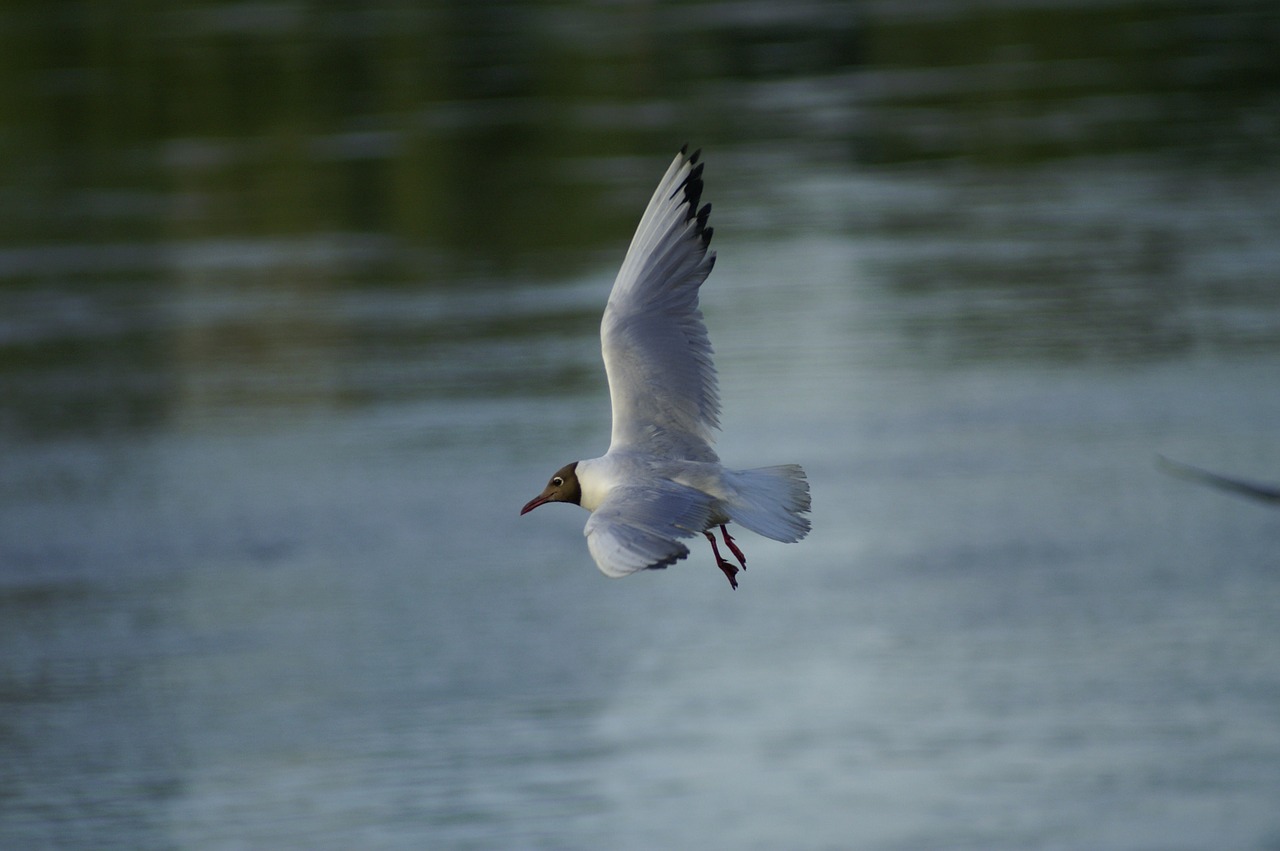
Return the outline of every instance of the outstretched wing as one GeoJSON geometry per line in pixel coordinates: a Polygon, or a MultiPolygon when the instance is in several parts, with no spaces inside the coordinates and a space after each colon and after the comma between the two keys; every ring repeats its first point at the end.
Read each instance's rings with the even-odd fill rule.
{"type": "Polygon", "coordinates": [[[610,578],[619,578],[643,569],[664,568],[687,556],[690,550],[677,539],[697,535],[709,525],[713,498],[697,490],[672,482],[642,486],[614,488],[589,518],[584,530],[590,551],[601,571],[610,578]]]}
{"type": "Polygon", "coordinates": [[[683,148],[666,172],[643,215],[610,294],[601,325],[602,351],[609,383],[613,420],[610,450],[635,449],[670,457],[702,461],[718,461],[712,446],[714,429],[718,428],[719,399],[711,346],[698,302],[699,288],[713,267],[716,254],[708,249],[713,231],[707,224],[711,204],[698,208],[703,187],[699,151],[687,157],[683,148]]]}

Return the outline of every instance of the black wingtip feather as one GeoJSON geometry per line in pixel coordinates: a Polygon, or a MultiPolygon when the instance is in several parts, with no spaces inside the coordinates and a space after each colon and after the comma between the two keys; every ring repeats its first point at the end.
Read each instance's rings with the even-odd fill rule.
{"type": "Polygon", "coordinates": [[[681,156],[685,156],[687,154],[688,146],[687,142],[681,146],[679,153],[681,156]]]}
{"type": "Polygon", "coordinates": [[[702,184],[702,175],[704,168],[704,164],[697,164],[684,179],[679,186],[677,191],[684,189],[687,198],[694,191],[700,192],[702,184]]]}
{"type": "Polygon", "coordinates": [[[702,180],[703,164],[697,164],[681,183],[676,192],[684,192],[684,199],[688,206],[686,220],[694,217],[700,201],[704,184],[702,180]]]}
{"type": "MultiPolygon", "coordinates": [[[[705,164],[697,162],[702,150],[698,148],[687,160],[693,167],[671,195],[672,199],[683,192],[683,202],[686,206],[686,221],[697,219],[697,234],[701,240],[704,248],[709,244],[714,230],[707,226],[711,209],[711,203],[699,207],[704,184],[702,177],[705,164]]],[[[681,148],[681,155],[686,154],[687,144],[681,148]]]]}
{"type": "Polygon", "coordinates": [[[659,569],[665,569],[688,557],[690,553],[688,548],[681,546],[679,550],[673,554],[646,566],[644,569],[650,570],[659,569]]]}

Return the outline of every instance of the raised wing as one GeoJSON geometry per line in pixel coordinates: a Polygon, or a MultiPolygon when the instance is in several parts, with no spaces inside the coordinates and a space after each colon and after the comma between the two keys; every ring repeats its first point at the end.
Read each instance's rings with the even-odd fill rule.
{"type": "Polygon", "coordinates": [[[601,571],[610,578],[619,578],[643,569],[664,568],[687,556],[690,550],[677,539],[697,535],[709,525],[713,498],[694,489],[672,482],[661,482],[643,486],[614,488],[589,518],[584,530],[590,551],[601,571]]]}
{"type": "Polygon", "coordinates": [[[669,457],[703,461],[718,461],[712,446],[714,429],[718,428],[719,398],[711,346],[698,302],[699,287],[713,268],[715,255],[708,247],[714,230],[707,226],[710,204],[698,209],[703,185],[699,151],[687,157],[683,148],[666,172],[645,210],[609,297],[601,325],[602,351],[609,383],[613,418],[610,450],[636,449],[669,457]]]}

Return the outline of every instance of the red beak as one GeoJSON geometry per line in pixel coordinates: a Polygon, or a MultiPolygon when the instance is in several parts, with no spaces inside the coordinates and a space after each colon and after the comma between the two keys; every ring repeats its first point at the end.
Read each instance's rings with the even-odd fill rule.
{"type": "Polygon", "coordinates": [[[545,495],[540,494],[540,495],[529,501],[520,511],[520,515],[524,515],[535,508],[549,501],[545,495]]]}

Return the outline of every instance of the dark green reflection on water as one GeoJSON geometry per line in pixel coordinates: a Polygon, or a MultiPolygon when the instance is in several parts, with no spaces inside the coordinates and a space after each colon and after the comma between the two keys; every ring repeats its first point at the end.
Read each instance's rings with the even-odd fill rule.
{"type": "MultiPolygon", "coordinates": [[[[849,198],[849,241],[887,238],[901,246],[881,282],[900,302],[903,334],[928,348],[941,331],[940,357],[1166,357],[1193,345],[1186,323],[1168,319],[1202,284],[1183,271],[1207,255],[1186,247],[1198,225],[1132,223],[1182,193],[1160,186],[1220,172],[1269,181],[1280,138],[1279,36],[1267,4],[930,4],[540,3],[212,4],[120,5],[13,3],[0,10],[0,387],[8,400],[0,424],[25,434],[156,426],[191,408],[330,405],[469,392],[507,394],[551,379],[521,379],[519,359],[481,371],[457,338],[533,340],[561,313],[573,316],[560,330],[589,335],[598,299],[470,325],[431,321],[431,305],[371,317],[349,293],[490,291],[496,316],[511,287],[601,273],[617,262],[643,200],[670,152],[686,139],[716,154],[711,196],[741,222],[754,215],[768,239],[789,227],[829,227],[829,221],[784,221],[764,193],[784,190],[807,167],[960,186],[925,209],[886,198],[849,198]],[[1047,173],[1099,155],[1130,157],[1134,171],[1155,173],[1149,195],[1103,200],[1064,225],[1029,199],[1047,173]]],[[[1221,298],[1234,306],[1274,308],[1255,265],[1223,280],[1221,298]]],[[[1234,201],[1247,229],[1269,226],[1265,187],[1234,201]]],[[[577,371],[554,368],[554,386],[595,387],[577,371]]],[[[1232,239],[1234,223],[1219,216],[1215,239],[1232,239]]]]}
{"type": "Polygon", "coordinates": [[[1005,166],[1041,163],[1061,157],[1162,150],[1241,163],[1260,156],[1274,158],[1280,66],[1274,59],[1280,40],[1273,7],[1265,3],[1105,3],[1097,4],[1041,4],[956,7],[951,14],[887,16],[869,23],[868,66],[880,72],[871,87],[877,106],[868,115],[865,155],[887,161],[964,156],[1005,166]]]}
{"type": "Polygon", "coordinates": [[[1091,4],[1079,7],[937,5],[900,12],[893,3],[854,8],[834,3],[791,9],[723,4],[504,4],[467,2],[310,7],[299,4],[11,5],[0,16],[3,239],[5,243],[191,239],[243,234],[370,232],[394,235],[397,247],[460,261],[462,270],[500,272],[549,247],[577,253],[615,238],[633,206],[611,196],[611,181],[644,185],[649,173],[601,158],[657,155],[687,137],[718,145],[749,140],[845,141],[854,160],[889,163],[966,156],[1007,166],[1075,155],[1165,149],[1245,159],[1274,149],[1280,69],[1267,4],[1091,4]]]}

